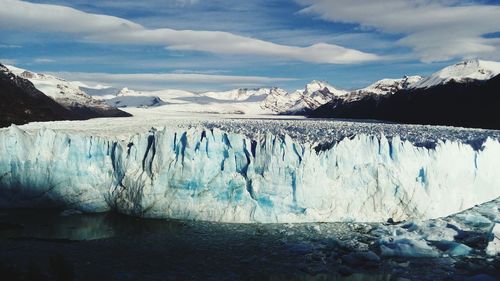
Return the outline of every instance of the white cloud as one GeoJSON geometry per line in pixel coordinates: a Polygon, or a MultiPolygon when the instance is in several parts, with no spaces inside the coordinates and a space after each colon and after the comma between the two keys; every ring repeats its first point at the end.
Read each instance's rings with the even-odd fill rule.
{"type": "Polygon", "coordinates": [[[460,5],[459,1],[449,0],[432,1],[428,0],[296,0],[305,6],[301,13],[315,14],[328,21],[360,24],[362,28],[373,29],[387,33],[400,34],[404,36],[396,43],[412,48],[422,61],[441,61],[459,57],[483,56],[488,57],[498,55],[500,46],[497,38],[483,38],[483,35],[500,31],[500,5],[487,5],[473,4],[469,2],[465,5],[460,5]]]}
{"type": "Polygon", "coordinates": [[[19,45],[4,44],[0,44],[0,48],[11,49],[17,49],[22,47],[19,45]]]}
{"type": "Polygon", "coordinates": [[[99,73],[67,72],[52,72],[51,75],[73,81],[79,81],[91,85],[104,84],[119,88],[120,87],[128,87],[140,90],[155,90],[173,88],[183,88],[188,84],[190,88],[184,90],[200,90],[198,89],[216,90],[227,89],[237,87],[259,87],[273,85],[278,85],[284,82],[293,81],[297,79],[291,78],[252,76],[215,75],[195,73],[158,73],[136,74],[121,74],[99,73]]]}
{"type": "Polygon", "coordinates": [[[168,28],[148,29],[134,22],[117,17],[87,13],[72,8],[56,5],[38,4],[15,0],[0,0],[0,5],[10,9],[0,9],[0,28],[7,28],[25,30],[33,30],[43,32],[59,32],[72,34],[83,40],[101,43],[135,44],[163,46],[171,50],[181,50],[202,51],[220,54],[243,55],[253,55],[315,63],[345,64],[372,61],[379,59],[377,55],[343,47],[333,44],[317,43],[307,47],[302,47],[283,45],[221,31],[209,31],[177,30],[168,28]]]}
{"type": "Polygon", "coordinates": [[[176,0],[177,5],[185,6],[194,5],[199,3],[199,0],[176,0]]]}
{"type": "Polygon", "coordinates": [[[51,63],[56,61],[54,59],[44,58],[35,58],[33,61],[33,62],[41,64],[47,63],[51,63]]]}
{"type": "Polygon", "coordinates": [[[177,69],[179,70],[175,70],[171,73],[178,74],[212,74],[210,75],[217,74],[227,73],[230,71],[226,70],[213,69],[201,70],[195,70],[181,69],[177,69]]]}

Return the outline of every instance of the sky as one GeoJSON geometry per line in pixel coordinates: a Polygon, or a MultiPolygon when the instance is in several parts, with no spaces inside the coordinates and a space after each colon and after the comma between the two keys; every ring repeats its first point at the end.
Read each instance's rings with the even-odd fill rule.
{"type": "Polygon", "coordinates": [[[291,90],[301,88],[311,80],[322,80],[342,89],[362,88],[381,78],[399,78],[405,75],[428,75],[446,66],[468,58],[500,61],[500,1],[472,0],[145,0],[106,0],[94,1],[72,0],[0,0],[0,63],[14,65],[34,71],[49,73],[71,80],[142,90],[173,88],[189,90],[222,90],[240,87],[257,87],[276,86],[291,90]]]}

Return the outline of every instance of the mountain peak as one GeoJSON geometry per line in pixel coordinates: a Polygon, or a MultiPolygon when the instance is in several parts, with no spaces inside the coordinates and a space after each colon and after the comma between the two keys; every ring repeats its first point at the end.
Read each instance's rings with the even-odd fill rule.
{"type": "Polygon", "coordinates": [[[129,87],[125,87],[121,89],[116,95],[117,96],[125,96],[132,95],[136,93],[135,91],[128,88],[129,87]]]}
{"type": "Polygon", "coordinates": [[[234,101],[245,101],[251,99],[259,99],[263,100],[270,92],[270,88],[257,88],[253,89],[245,88],[239,88],[220,92],[208,92],[200,93],[200,95],[219,100],[234,101]]]}
{"type": "Polygon", "coordinates": [[[470,64],[475,65],[473,64],[478,65],[480,64],[480,60],[477,58],[469,58],[471,59],[466,59],[462,61],[455,64],[456,65],[472,65],[470,64]]]}
{"type": "Polygon", "coordinates": [[[321,80],[313,80],[306,85],[325,85],[330,86],[328,82],[321,80]]]}
{"type": "Polygon", "coordinates": [[[332,96],[342,96],[347,94],[349,92],[342,90],[340,90],[329,84],[328,82],[319,80],[314,80],[307,84],[304,90],[298,90],[305,96],[310,96],[314,94],[315,92],[322,91],[326,89],[332,96]]]}
{"type": "Polygon", "coordinates": [[[304,93],[310,93],[310,94],[317,91],[325,89],[325,88],[330,89],[336,89],[326,82],[324,81],[314,80],[307,84],[306,85],[304,93]]]}

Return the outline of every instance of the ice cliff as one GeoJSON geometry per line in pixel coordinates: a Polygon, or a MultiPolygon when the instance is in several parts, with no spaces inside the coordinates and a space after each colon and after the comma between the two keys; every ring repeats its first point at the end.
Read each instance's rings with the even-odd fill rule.
{"type": "Polygon", "coordinates": [[[27,130],[14,126],[0,131],[0,207],[57,206],[91,212],[111,210],[139,216],[234,222],[266,222],[357,221],[368,222],[413,219],[427,219],[449,215],[500,196],[500,143],[496,137],[484,137],[479,148],[456,139],[436,141],[433,145],[420,145],[396,135],[360,133],[342,137],[326,145],[264,130],[251,135],[223,128],[197,125],[184,127],[166,126],[139,133],[116,137],[64,130],[42,128],[27,130]]]}

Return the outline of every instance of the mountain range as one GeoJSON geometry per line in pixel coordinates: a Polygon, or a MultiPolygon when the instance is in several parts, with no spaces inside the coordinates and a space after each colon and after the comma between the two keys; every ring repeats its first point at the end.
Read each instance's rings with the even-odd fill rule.
{"type": "Polygon", "coordinates": [[[167,105],[162,109],[185,112],[229,114],[242,114],[261,115],[284,114],[301,115],[307,113],[328,102],[337,96],[345,95],[349,92],[336,89],[327,83],[320,81],[312,81],[302,89],[289,93],[285,90],[277,87],[267,88],[258,88],[254,89],[242,88],[219,92],[192,92],[179,90],[141,91],[136,91],[126,88],[119,90],[115,96],[93,96],[97,99],[102,99],[109,105],[123,108],[132,107],[153,107],[167,105]]]}
{"type": "Polygon", "coordinates": [[[11,117],[2,116],[5,124],[43,120],[84,119],[99,117],[122,117],[140,113],[157,114],[197,113],[263,115],[304,115],[309,117],[330,118],[374,119],[408,123],[436,124],[496,128],[494,116],[486,114],[491,106],[498,105],[494,92],[499,90],[496,82],[500,73],[500,63],[480,60],[467,60],[440,70],[428,77],[414,76],[407,76],[397,79],[382,79],[364,88],[350,91],[338,89],[324,81],[312,81],[302,89],[290,92],[277,87],[251,89],[243,88],[220,92],[195,92],[171,89],[154,91],[138,91],[127,88],[120,89],[102,86],[92,87],[78,81],[69,81],[47,74],[37,73],[11,66],[2,66],[1,74],[5,80],[0,89],[0,94],[5,95],[8,79],[19,81],[16,85],[33,85],[20,87],[15,91],[23,91],[27,97],[36,90],[50,99],[44,99],[48,108],[54,107],[54,114],[46,114],[40,117],[26,116],[17,121],[11,117]],[[55,101],[58,109],[49,101],[55,101]],[[494,119],[484,121],[485,117],[494,119]]]}
{"type": "Polygon", "coordinates": [[[500,129],[500,117],[498,110],[500,103],[500,63],[496,62],[475,60],[468,60],[445,68],[426,78],[416,79],[411,83],[398,89],[392,93],[383,95],[375,93],[353,94],[356,98],[337,98],[319,107],[309,114],[309,117],[324,118],[369,119],[382,120],[403,123],[457,126],[496,129],[500,129]]]}

